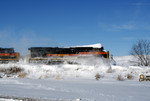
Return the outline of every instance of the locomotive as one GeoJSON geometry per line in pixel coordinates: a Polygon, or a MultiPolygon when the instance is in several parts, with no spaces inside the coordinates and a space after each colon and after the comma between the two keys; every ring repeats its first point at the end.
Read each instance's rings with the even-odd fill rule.
{"type": "Polygon", "coordinates": [[[19,53],[14,51],[14,48],[0,48],[0,62],[3,63],[7,63],[11,61],[15,62],[19,61],[20,57],[20,54],[19,53]]]}
{"type": "Polygon", "coordinates": [[[106,58],[107,60],[109,57],[109,51],[104,51],[104,49],[100,44],[99,47],[95,47],[88,45],[87,46],[83,46],[69,47],[62,47],[64,48],[58,47],[32,47],[28,49],[29,51],[29,62],[39,62],[43,61],[41,62],[57,63],[61,63],[65,61],[69,62],[70,64],[71,60],[72,60],[80,58],[85,58],[93,56],[106,58]]]}
{"type": "MultiPolygon", "coordinates": [[[[79,59],[85,59],[89,57],[93,57],[93,56],[102,58],[109,59],[109,51],[104,51],[104,49],[102,45],[100,44],[97,44],[93,45],[78,46],[70,47],[34,47],[28,48],[29,52],[29,62],[32,63],[49,63],[51,64],[68,62],[69,63],[73,63],[72,61],[79,59]]],[[[15,52],[14,49],[15,48],[0,48],[0,63],[6,63],[14,61],[12,62],[18,62],[20,58],[20,56],[19,52],[15,52]]]]}

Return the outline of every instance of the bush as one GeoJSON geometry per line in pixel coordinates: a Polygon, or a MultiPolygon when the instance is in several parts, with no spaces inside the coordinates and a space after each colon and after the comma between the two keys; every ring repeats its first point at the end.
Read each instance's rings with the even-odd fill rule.
{"type": "Polygon", "coordinates": [[[98,80],[100,79],[100,74],[98,72],[95,76],[95,79],[98,80]]]}
{"type": "Polygon", "coordinates": [[[6,74],[15,74],[19,73],[23,71],[24,70],[18,67],[13,66],[15,67],[6,68],[2,68],[1,67],[0,72],[2,72],[6,74]]]}
{"type": "Polygon", "coordinates": [[[24,70],[18,67],[12,67],[9,69],[10,73],[15,73],[15,74],[19,73],[23,71],[24,70]]]}
{"type": "Polygon", "coordinates": [[[126,75],[126,76],[128,80],[132,80],[134,78],[133,75],[129,74],[126,75]]]}
{"type": "Polygon", "coordinates": [[[124,80],[122,76],[123,75],[118,75],[117,80],[119,81],[123,81],[124,80]]]}
{"type": "MultiPolygon", "coordinates": [[[[7,76],[5,77],[11,77],[20,73],[24,70],[23,69],[15,66],[14,67],[6,68],[0,68],[0,73],[4,74],[5,75],[7,76]]],[[[1,76],[0,76],[1,79],[3,77],[1,76]]]]}
{"type": "Polygon", "coordinates": [[[101,78],[103,78],[103,76],[98,73],[95,75],[95,79],[98,80],[101,78]]]}

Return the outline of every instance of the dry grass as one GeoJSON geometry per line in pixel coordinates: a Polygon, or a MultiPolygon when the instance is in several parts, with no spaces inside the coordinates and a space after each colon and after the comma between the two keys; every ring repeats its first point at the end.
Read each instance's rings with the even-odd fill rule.
{"type": "Polygon", "coordinates": [[[117,80],[119,81],[123,81],[124,80],[122,76],[123,75],[118,75],[117,80]]]}
{"type": "Polygon", "coordinates": [[[126,76],[128,80],[130,80],[134,79],[133,75],[129,74],[126,75],[126,76]]]}
{"type": "MultiPolygon", "coordinates": [[[[5,75],[7,76],[5,77],[11,77],[15,75],[17,75],[22,72],[23,72],[23,69],[19,67],[15,66],[14,67],[6,68],[0,68],[0,73],[4,74],[5,75]]],[[[0,77],[0,78],[4,78],[2,77],[0,77]]]]}
{"type": "Polygon", "coordinates": [[[50,78],[50,75],[42,75],[37,79],[45,79],[50,78]]]}
{"type": "Polygon", "coordinates": [[[100,79],[100,74],[98,72],[95,76],[95,79],[98,80],[100,79]]]}
{"type": "Polygon", "coordinates": [[[20,78],[24,78],[28,75],[27,74],[26,72],[23,72],[19,73],[18,77],[20,78]]]}
{"type": "Polygon", "coordinates": [[[95,79],[98,80],[101,78],[103,78],[103,76],[98,73],[95,75],[95,79]]]}
{"type": "Polygon", "coordinates": [[[14,66],[15,67],[5,68],[0,68],[0,72],[4,73],[5,74],[15,74],[19,73],[23,71],[24,70],[18,67],[14,66]]]}

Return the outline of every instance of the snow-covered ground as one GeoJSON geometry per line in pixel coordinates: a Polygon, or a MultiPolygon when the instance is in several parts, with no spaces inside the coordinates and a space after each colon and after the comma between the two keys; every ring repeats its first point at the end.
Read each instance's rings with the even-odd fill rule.
{"type": "Polygon", "coordinates": [[[137,80],[127,81],[119,82],[121,81],[111,80],[101,80],[97,81],[93,79],[75,79],[59,80],[55,80],[41,79],[43,80],[35,79],[16,79],[12,78],[14,79],[1,79],[0,82],[0,93],[1,95],[17,97],[18,96],[24,98],[31,98],[43,100],[58,101],[80,101],[79,99],[81,99],[81,101],[148,101],[150,100],[149,93],[150,95],[150,82],[138,82],[137,80]]]}
{"type": "Polygon", "coordinates": [[[139,74],[143,73],[144,74],[150,74],[150,67],[144,67],[136,66],[133,62],[134,58],[131,56],[124,56],[122,57],[114,57],[115,62],[116,60],[116,65],[109,64],[109,61],[99,59],[94,57],[85,60],[79,59],[75,61],[79,64],[64,64],[54,65],[34,64],[30,64],[23,60],[17,63],[0,64],[0,101],[7,100],[5,99],[11,100],[16,99],[16,101],[23,99],[29,100],[52,101],[142,101],[150,101],[149,93],[150,95],[150,81],[139,82],[138,80],[139,74]],[[96,76],[98,79],[100,80],[96,80],[96,76]]]}

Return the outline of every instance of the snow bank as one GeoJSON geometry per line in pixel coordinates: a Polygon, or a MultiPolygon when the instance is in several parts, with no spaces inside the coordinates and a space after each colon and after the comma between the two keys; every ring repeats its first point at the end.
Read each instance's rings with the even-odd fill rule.
{"type": "Polygon", "coordinates": [[[60,80],[70,78],[84,78],[95,79],[96,74],[100,75],[100,79],[117,79],[118,75],[121,75],[125,81],[128,77],[129,75],[133,77],[134,79],[138,79],[140,73],[145,74],[150,73],[150,68],[148,67],[143,67],[131,65],[130,61],[132,60],[131,56],[127,56],[123,57],[114,57],[115,61],[116,61],[116,65],[111,65],[109,60],[100,59],[96,57],[92,57],[84,59],[85,58],[77,59],[75,62],[78,64],[67,64],[67,63],[56,65],[35,64],[30,64],[25,61],[21,61],[17,63],[1,64],[0,65],[0,76],[1,78],[14,77],[24,78],[43,79],[55,79],[60,80]]]}

